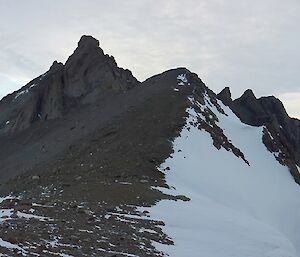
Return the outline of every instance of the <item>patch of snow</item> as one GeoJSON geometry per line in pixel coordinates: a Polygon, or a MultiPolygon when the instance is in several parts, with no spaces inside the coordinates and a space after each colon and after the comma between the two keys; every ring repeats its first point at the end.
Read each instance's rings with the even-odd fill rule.
{"type": "Polygon", "coordinates": [[[71,244],[65,244],[60,242],[62,239],[62,237],[58,236],[54,236],[54,239],[52,241],[48,241],[46,240],[44,241],[52,247],[52,248],[65,247],[77,249],[80,249],[81,247],[77,245],[71,244]]]}
{"type": "Polygon", "coordinates": [[[118,206],[114,208],[116,209],[115,210],[118,212],[122,212],[122,209],[118,206]]]}
{"type": "Polygon", "coordinates": [[[65,257],[74,257],[74,256],[59,252],[59,253],[48,251],[50,250],[43,250],[43,253],[47,253],[51,255],[49,256],[53,256],[56,255],[54,256],[65,257]]]}
{"type": "Polygon", "coordinates": [[[28,88],[16,93],[15,98],[14,96],[14,100],[18,99],[19,97],[24,95],[25,94],[29,93],[31,89],[37,86],[37,84],[33,83],[35,84],[30,85],[28,88]]]}
{"type": "Polygon", "coordinates": [[[279,158],[281,153],[282,153],[281,150],[277,150],[279,151],[273,153],[276,158],[279,158]]]}
{"type": "Polygon", "coordinates": [[[268,127],[263,126],[267,132],[269,136],[273,141],[274,139],[274,138],[270,132],[267,128],[268,127]]]}
{"type": "Polygon", "coordinates": [[[188,81],[186,77],[186,74],[180,74],[177,76],[177,80],[181,81],[185,83],[189,82],[188,81]]]}
{"type": "Polygon", "coordinates": [[[35,219],[43,222],[46,221],[51,221],[53,220],[47,217],[41,216],[30,214],[25,213],[18,211],[17,214],[18,218],[29,219],[35,219]]]}
{"type": "Polygon", "coordinates": [[[37,86],[37,84],[33,84],[28,88],[31,89],[37,86]]]}
{"type": "Polygon", "coordinates": [[[187,74],[179,74],[177,77],[177,82],[178,86],[185,86],[188,82],[186,75],[187,74]]]}
{"type": "Polygon", "coordinates": [[[138,257],[138,256],[133,254],[122,252],[115,251],[103,249],[104,248],[98,248],[97,250],[101,252],[113,254],[122,256],[133,257],[138,257]]]}
{"type": "MultiPolygon", "coordinates": [[[[109,212],[109,217],[114,216],[118,216],[124,219],[142,220],[151,220],[151,218],[150,218],[145,215],[141,216],[141,214],[125,214],[113,212],[109,212]]],[[[107,220],[106,216],[105,214],[105,217],[107,220]]]]}
{"type": "Polygon", "coordinates": [[[42,74],[39,80],[41,81],[48,73],[47,71],[46,73],[42,74]]]}
{"type": "MultiPolygon", "coordinates": [[[[53,219],[47,217],[31,214],[35,211],[34,208],[30,208],[29,213],[24,213],[19,211],[15,211],[13,207],[9,208],[0,209],[0,224],[5,221],[9,220],[22,219],[28,219],[26,220],[34,219],[42,222],[47,221],[53,221],[53,219]]],[[[0,204],[4,202],[6,200],[15,200],[19,199],[18,197],[8,196],[4,197],[0,197],[0,204]]],[[[33,206],[47,207],[49,206],[44,206],[36,204],[33,204],[33,206]]]]}
{"type": "Polygon", "coordinates": [[[92,234],[94,232],[90,230],[80,229],[77,231],[84,232],[90,234],[92,234]]]}
{"type": "Polygon", "coordinates": [[[0,205],[3,201],[7,200],[18,199],[18,198],[11,196],[8,196],[4,197],[0,197],[0,205]]]}
{"type": "Polygon", "coordinates": [[[53,208],[54,206],[49,205],[45,205],[34,203],[32,203],[33,208],[34,207],[38,207],[49,208],[53,208]]]}
{"type": "MultiPolygon", "coordinates": [[[[167,166],[172,169],[165,174],[168,185],[176,187],[176,191],[169,190],[172,194],[185,195],[192,200],[187,202],[163,200],[153,207],[149,209],[151,218],[164,221],[166,225],[162,228],[175,242],[175,246],[153,243],[157,249],[173,257],[190,256],[195,256],[195,253],[201,253],[201,256],[226,257],[252,257],[256,256],[265,257],[296,257],[300,255],[300,195],[300,187],[294,181],[287,167],[280,165],[266,148],[262,141],[263,128],[245,125],[235,116],[229,108],[218,102],[228,116],[220,114],[207,98],[205,103],[217,116],[219,120],[218,125],[224,130],[224,134],[244,153],[251,166],[246,165],[244,161],[222,148],[218,150],[213,146],[211,137],[208,133],[193,126],[186,126],[173,144],[174,152],[160,167],[162,173],[167,166]]],[[[191,108],[186,111],[190,114],[187,123],[199,115],[191,108]]]]}
{"type": "Polygon", "coordinates": [[[3,221],[9,220],[11,219],[11,215],[13,215],[14,210],[12,209],[0,209],[0,223],[5,222],[3,221]]]}
{"type": "Polygon", "coordinates": [[[107,214],[103,217],[106,219],[108,219],[112,216],[107,214]]]}
{"type": "Polygon", "coordinates": [[[26,94],[30,91],[28,89],[24,89],[26,90],[23,90],[17,93],[14,99],[17,100],[15,99],[19,98],[21,95],[26,94]]]}
{"type": "Polygon", "coordinates": [[[147,232],[151,234],[157,234],[157,232],[155,230],[151,229],[142,228],[138,230],[140,231],[138,232],[144,233],[142,232],[147,232]]]}
{"type": "Polygon", "coordinates": [[[7,249],[11,249],[20,251],[22,254],[23,255],[25,254],[26,256],[26,251],[22,248],[15,244],[13,244],[7,241],[4,241],[1,237],[0,240],[0,247],[6,248],[7,249]]]}
{"type": "Polygon", "coordinates": [[[119,184],[124,185],[132,185],[132,183],[130,182],[118,182],[119,184]]]}

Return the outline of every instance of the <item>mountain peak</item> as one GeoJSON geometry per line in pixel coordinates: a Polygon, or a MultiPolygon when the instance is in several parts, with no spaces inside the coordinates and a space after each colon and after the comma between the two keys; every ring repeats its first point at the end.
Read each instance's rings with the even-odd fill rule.
{"type": "Polygon", "coordinates": [[[229,87],[225,87],[217,96],[226,106],[229,106],[230,105],[232,101],[230,88],[229,87]]]}
{"type": "Polygon", "coordinates": [[[254,93],[251,89],[247,89],[240,98],[242,100],[247,100],[245,99],[250,100],[255,100],[256,98],[256,97],[254,93]]]}
{"type": "Polygon", "coordinates": [[[81,51],[91,51],[96,49],[100,50],[100,48],[103,54],[103,52],[102,50],[99,46],[99,41],[93,37],[88,35],[83,35],[80,39],[78,43],[78,45],[77,49],[81,51]]]}
{"type": "Polygon", "coordinates": [[[83,35],[80,39],[78,43],[78,45],[74,52],[68,59],[66,63],[66,67],[71,66],[74,62],[76,63],[79,59],[80,63],[86,61],[82,59],[87,59],[89,60],[97,58],[98,59],[103,59],[104,55],[104,51],[99,47],[99,41],[93,37],[91,36],[83,35]]]}
{"type": "Polygon", "coordinates": [[[49,70],[50,72],[54,72],[63,68],[64,67],[63,63],[56,61],[54,61],[49,70]]]}
{"type": "Polygon", "coordinates": [[[89,35],[82,35],[78,43],[78,46],[87,46],[98,47],[99,45],[99,40],[98,40],[95,38],[89,35]]]}
{"type": "Polygon", "coordinates": [[[91,36],[83,35],[78,43],[78,46],[73,53],[68,59],[65,65],[55,60],[47,72],[30,82],[19,90],[12,94],[9,99],[0,102],[0,109],[2,116],[0,119],[0,135],[4,133],[21,131],[29,127],[35,122],[58,118],[67,113],[71,107],[74,108],[84,104],[93,104],[107,95],[115,95],[121,92],[127,91],[139,83],[130,71],[119,67],[113,57],[105,54],[99,46],[99,41],[91,36]]]}

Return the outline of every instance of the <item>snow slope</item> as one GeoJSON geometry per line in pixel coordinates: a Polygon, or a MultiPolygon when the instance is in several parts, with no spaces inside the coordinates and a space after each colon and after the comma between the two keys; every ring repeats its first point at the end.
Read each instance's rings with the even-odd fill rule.
{"type": "Polygon", "coordinates": [[[210,134],[193,126],[187,125],[198,115],[191,107],[187,111],[189,115],[186,126],[182,131],[180,135],[174,142],[174,154],[161,166],[161,170],[169,166],[171,171],[165,171],[167,183],[177,189],[166,193],[183,194],[192,199],[188,202],[163,200],[149,210],[153,218],[163,220],[166,225],[163,230],[175,241],[175,246],[168,246],[154,243],[158,249],[171,256],[186,257],[193,256],[208,257],[285,257],[300,256],[300,192],[300,187],[294,181],[287,168],[278,163],[273,155],[267,150],[262,141],[262,128],[252,127],[244,124],[233,114],[231,110],[219,102],[228,116],[219,113],[215,107],[210,105],[207,97],[205,107],[210,108],[219,118],[219,126],[224,130],[224,134],[245,154],[245,158],[249,161],[250,167],[241,159],[223,148],[219,150],[213,146],[210,134]]]}

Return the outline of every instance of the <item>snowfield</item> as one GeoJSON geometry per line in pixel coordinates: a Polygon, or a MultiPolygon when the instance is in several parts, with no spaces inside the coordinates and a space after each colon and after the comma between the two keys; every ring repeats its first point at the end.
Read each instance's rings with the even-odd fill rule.
{"type": "Polygon", "coordinates": [[[177,190],[168,190],[168,193],[176,195],[185,195],[192,199],[189,202],[163,200],[150,209],[151,217],[165,222],[164,230],[174,241],[175,245],[168,246],[154,243],[157,249],[170,256],[187,257],[193,256],[202,257],[293,257],[300,256],[300,188],[294,181],[288,169],[277,162],[273,154],[268,151],[262,141],[262,127],[252,127],[244,124],[233,114],[231,110],[219,102],[228,116],[219,113],[215,107],[210,106],[208,98],[206,104],[219,118],[219,125],[223,130],[228,139],[245,154],[245,158],[249,161],[250,167],[241,159],[223,148],[219,150],[213,146],[211,136],[205,131],[187,124],[198,115],[191,107],[187,110],[189,117],[186,125],[178,138],[174,142],[174,154],[161,165],[161,170],[170,166],[170,171],[165,171],[167,184],[177,190]]]}

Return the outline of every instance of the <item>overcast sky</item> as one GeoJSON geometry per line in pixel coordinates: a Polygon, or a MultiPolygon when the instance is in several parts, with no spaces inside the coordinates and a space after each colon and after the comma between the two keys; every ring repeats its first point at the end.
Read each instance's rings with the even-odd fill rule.
{"type": "Polygon", "coordinates": [[[115,56],[119,66],[130,69],[139,80],[143,80],[150,76],[171,68],[184,66],[197,73],[210,88],[217,92],[226,86],[230,86],[234,97],[238,97],[246,88],[252,88],[257,96],[268,95],[275,95],[283,101],[290,115],[300,119],[300,0],[175,0],[54,0],[0,0],[0,97],[19,88],[35,77],[45,72],[55,60],[65,62],[67,58],[74,50],[81,35],[90,34],[97,38],[105,52],[115,56]]]}

